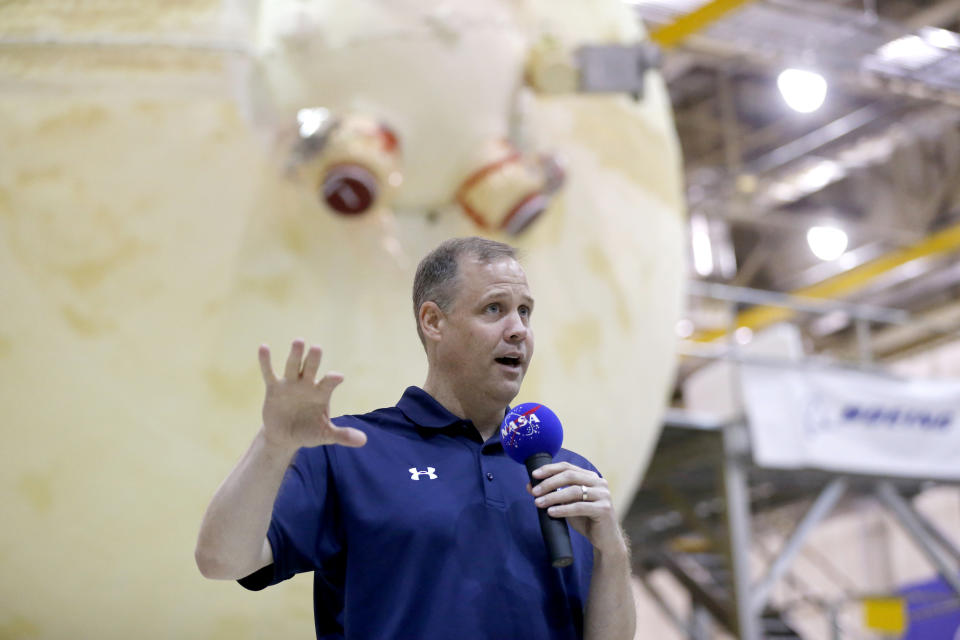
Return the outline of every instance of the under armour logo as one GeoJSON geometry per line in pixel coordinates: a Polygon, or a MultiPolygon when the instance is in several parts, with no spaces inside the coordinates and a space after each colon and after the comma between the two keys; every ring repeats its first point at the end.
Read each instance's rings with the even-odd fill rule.
{"type": "Polygon", "coordinates": [[[420,471],[415,467],[409,469],[411,476],[411,480],[419,480],[421,475],[426,475],[429,479],[433,480],[438,478],[435,472],[437,470],[433,467],[427,467],[427,471],[420,471]]]}

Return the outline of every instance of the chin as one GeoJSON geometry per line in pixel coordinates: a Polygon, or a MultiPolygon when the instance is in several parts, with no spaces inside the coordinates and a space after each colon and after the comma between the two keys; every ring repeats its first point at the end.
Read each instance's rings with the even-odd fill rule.
{"type": "Polygon", "coordinates": [[[522,378],[515,382],[512,381],[503,385],[497,389],[497,394],[499,398],[503,400],[504,404],[510,404],[520,391],[522,380],[522,378]]]}

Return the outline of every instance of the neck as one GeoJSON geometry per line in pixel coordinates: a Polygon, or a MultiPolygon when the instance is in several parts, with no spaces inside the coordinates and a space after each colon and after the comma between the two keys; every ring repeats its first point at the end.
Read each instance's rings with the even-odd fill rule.
{"type": "Polygon", "coordinates": [[[507,402],[471,397],[466,394],[458,393],[447,385],[442,384],[434,375],[428,373],[427,379],[422,388],[447,410],[459,417],[471,421],[485,441],[494,435],[502,423],[507,402]]]}

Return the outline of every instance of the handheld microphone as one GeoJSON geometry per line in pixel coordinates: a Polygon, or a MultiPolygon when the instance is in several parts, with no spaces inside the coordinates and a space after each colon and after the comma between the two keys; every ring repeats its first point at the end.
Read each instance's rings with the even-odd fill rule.
{"type": "MultiPolygon", "coordinates": [[[[550,409],[539,403],[525,403],[512,408],[505,417],[501,425],[501,441],[507,455],[516,461],[525,464],[533,487],[541,482],[532,475],[533,471],[551,462],[561,446],[563,434],[560,421],[550,409]]],[[[561,518],[554,518],[548,514],[546,509],[538,508],[538,515],[541,530],[553,567],[566,567],[573,563],[573,555],[569,532],[566,521],[561,518]]]]}

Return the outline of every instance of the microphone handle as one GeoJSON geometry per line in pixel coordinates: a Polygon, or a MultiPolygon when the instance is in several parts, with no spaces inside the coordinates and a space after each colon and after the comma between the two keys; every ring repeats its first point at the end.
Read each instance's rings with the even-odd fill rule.
{"type": "MultiPolygon", "coordinates": [[[[538,508],[538,515],[541,530],[553,567],[565,567],[573,564],[573,555],[568,526],[565,519],[552,517],[548,514],[546,509],[538,508]]],[[[539,485],[540,481],[532,476],[533,471],[553,461],[552,456],[547,453],[539,453],[531,456],[525,462],[532,486],[539,485]]]]}

